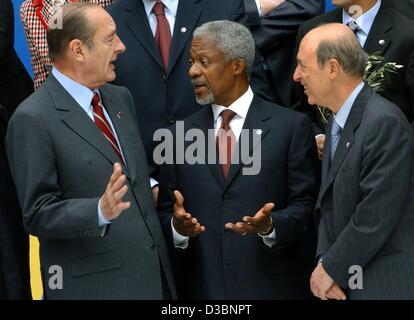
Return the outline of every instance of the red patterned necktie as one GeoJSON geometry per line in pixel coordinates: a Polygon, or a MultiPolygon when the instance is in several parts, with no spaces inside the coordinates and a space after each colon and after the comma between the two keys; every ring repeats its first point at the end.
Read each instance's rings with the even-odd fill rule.
{"type": "Polygon", "coordinates": [[[237,113],[227,109],[221,112],[222,122],[221,126],[218,131],[216,139],[216,143],[219,154],[219,159],[224,177],[226,179],[228,174],[231,163],[231,161],[233,150],[236,140],[234,133],[230,127],[229,124],[232,119],[237,113]]]}
{"type": "Polygon", "coordinates": [[[160,52],[165,70],[169,69],[168,68],[169,52],[170,51],[171,39],[172,39],[170,27],[167,19],[165,15],[164,9],[165,7],[161,0],[157,0],[152,10],[152,11],[156,16],[157,20],[157,24],[155,36],[155,40],[160,52]]]}
{"type": "Polygon", "coordinates": [[[112,130],[107,119],[106,118],[103,111],[103,107],[100,100],[98,93],[94,93],[92,101],[94,120],[96,124],[103,134],[104,136],[109,142],[113,148],[118,157],[120,161],[124,164],[124,162],[120,150],[119,146],[112,130]]]}

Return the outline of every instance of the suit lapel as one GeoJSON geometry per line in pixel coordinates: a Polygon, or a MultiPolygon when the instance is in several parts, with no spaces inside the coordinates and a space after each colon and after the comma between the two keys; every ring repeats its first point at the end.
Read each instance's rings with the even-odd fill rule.
{"type": "MultiPolygon", "coordinates": [[[[363,89],[355,101],[353,105],[349,115],[337,146],[335,154],[330,166],[329,171],[327,175],[326,182],[322,184],[321,190],[321,194],[325,193],[328,188],[333,182],[337,173],[350,149],[351,149],[354,141],[354,134],[359,126],[367,103],[372,94],[372,90],[366,84],[363,89]]],[[[325,155],[324,160],[325,161],[324,166],[326,166],[326,161],[329,161],[330,151],[328,151],[323,154],[325,155]]],[[[327,138],[331,139],[330,138],[330,133],[328,133],[327,138]]],[[[328,143],[328,147],[330,148],[330,143],[328,143]]]]}
{"type": "Polygon", "coordinates": [[[219,184],[224,188],[224,178],[218,158],[218,154],[216,148],[214,132],[214,120],[213,113],[210,106],[205,108],[200,114],[201,115],[194,120],[194,126],[198,128],[203,131],[205,138],[206,136],[205,150],[206,164],[219,184]],[[214,163],[208,163],[209,148],[216,151],[214,163]],[[213,136],[209,137],[209,135],[210,134],[213,136]]]}
{"type": "Polygon", "coordinates": [[[244,124],[242,128],[248,130],[248,134],[249,138],[248,154],[246,154],[241,145],[247,141],[242,141],[241,135],[237,144],[235,148],[239,151],[239,159],[235,159],[239,162],[230,166],[229,172],[227,178],[225,182],[225,189],[229,186],[243,166],[243,163],[246,163],[247,157],[252,155],[259,142],[260,144],[271,129],[269,123],[271,122],[265,122],[271,117],[270,115],[260,99],[255,96],[252,102],[248,112],[244,124]],[[260,135],[260,140],[254,144],[253,135],[258,135],[256,134],[260,135]]]}
{"type": "Polygon", "coordinates": [[[134,180],[136,176],[136,159],[134,150],[129,133],[126,121],[125,122],[122,116],[128,113],[124,112],[121,112],[121,106],[115,105],[113,100],[107,92],[103,86],[100,90],[103,105],[110,117],[119,141],[126,164],[126,171],[131,179],[134,180]]]}
{"type": "Polygon", "coordinates": [[[170,53],[169,62],[168,73],[170,73],[179,57],[186,46],[186,44],[189,40],[196,26],[202,11],[202,0],[183,0],[179,2],[177,11],[171,48],[170,53]]]}
{"type": "MultiPolygon", "coordinates": [[[[127,0],[126,7],[125,5],[126,16],[125,20],[133,35],[141,44],[145,50],[147,50],[150,55],[159,66],[163,69],[163,65],[160,53],[156,45],[154,37],[147,18],[144,6],[141,0],[127,0]]],[[[179,1],[182,2],[187,2],[185,1],[179,1]]]]}
{"type": "Polygon", "coordinates": [[[385,51],[391,43],[391,39],[387,32],[392,28],[392,10],[384,10],[381,4],[381,7],[376,17],[375,18],[368,36],[364,46],[364,50],[369,54],[376,52],[381,52],[383,56],[385,51]]]}
{"type": "Polygon", "coordinates": [[[69,94],[58,82],[53,75],[50,75],[45,84],[46,88],[53,99],[57,110],[62,112],[62,121],[84,140],[94,148],[101,154],[111,163],[115,163],[118,159],[114,151],[99,129],[86,113],[69,94]]]}

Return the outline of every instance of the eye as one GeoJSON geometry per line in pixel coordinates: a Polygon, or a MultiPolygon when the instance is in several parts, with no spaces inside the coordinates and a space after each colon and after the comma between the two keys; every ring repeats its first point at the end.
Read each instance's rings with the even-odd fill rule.
{"type": "Polygon", "coordinates": [[[206,66],[211,63],[210,62],[208,59],[204,58],[201,60],[201,62],[203,66],[206,66]]]}
{"type": "Polygon", "coordinates": [[[188,61],[190,66],[194,65],[192,64],[194,63],[192,59],[188,59],[190,60],[188,61]]]}

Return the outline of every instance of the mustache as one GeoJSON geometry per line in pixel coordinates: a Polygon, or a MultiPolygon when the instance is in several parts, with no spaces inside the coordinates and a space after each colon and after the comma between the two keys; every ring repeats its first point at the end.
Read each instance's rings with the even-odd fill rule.
{"type": "Polygon", "coordinates": [[[206,87],[210,88],[210,86],[208,82],[200,80],[191,80],[192,85],[195,86],[208,86],[206,87]]]}

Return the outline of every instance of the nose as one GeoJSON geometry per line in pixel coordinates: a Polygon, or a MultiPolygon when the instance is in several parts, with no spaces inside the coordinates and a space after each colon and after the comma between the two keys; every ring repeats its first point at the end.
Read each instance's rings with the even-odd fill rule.
{"type": "Polygon", "coordinates": [[[197,67],[197,63],[193,63],[190,67],[188,73],[190,77],[190,78],[194,78],[200,75],[200,69],[197,67]]]}
{"type": "Polygon", "coordinates": [[[116,52],[118,53],[122,53],[126,50],[126,46],[124,44],[118,36],[119,35],[116,35],[117,39],[116,52]]]}
{"type": "Polygon", "coordinates": [[[301,72],[299,66],[300,65],[297,65],[295,71],[293,75],[293,80],[296,82],[300,82],[302,77],[301,72]]]}

